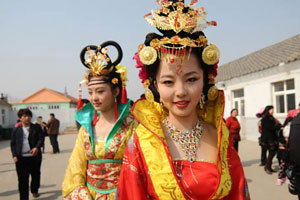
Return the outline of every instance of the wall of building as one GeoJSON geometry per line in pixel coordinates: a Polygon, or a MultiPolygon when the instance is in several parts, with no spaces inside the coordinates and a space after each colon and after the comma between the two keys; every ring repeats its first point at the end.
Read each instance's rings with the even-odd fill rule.
{"type": "MultiPolygon", "coordinates": [[[[290,79],[294,79],[295,90],[296,108],[297,108],[300,101],[300,60],[292,63],[281,65],[262,71],[225,81],[217,84],[220,89],[224,89],[225,93],[225,119],[230,115],[230,110],[234,108],[233,101],[233,91],[239,89],[244,89],[245,112],[245,116],[239,118],[241,122],[242,130],[241,134],[245,138],[251,140],[256,140],[259,136],[257,125],[259,119],[255,117],[256,113],[263,107],[267,105],[274,105],[275,103],[273,99],[272,87],[272,83],[286,80],[290,79]]],[[[282,122],[283,122],[286,116],[286,112],[282,114],[275,114],[274,116],[282,122]]]]}
{"type": "Polygon", "coordinates": [[[55,110],[64,109],[68,109],[73,107],[73,109],[76,105],[74,104],[75,106],[72,106],[70,103],[66,102],[67,103],[28,103],[14,104],[12,107],[13,110],[18,110],[24,108],[30,108],[31,106],[31,110],[55,110]]]}
{"type": "Polygon", "coordinates": [[[2,127],[7,128],[12,127],[14,123],[13,122],[11,118],[12,110],[10,105],[0,105],[0,124],[2,127]]]}
{"type": "Polygon", "coordinates": [[[33,113],[32,122],[35,122],[38,116],[42,116],[44,121],[46,122],[48,121],[50,117],[49,118],[50,113],[54,113],[56,117],[56,118],[60,120],[60,131],[63,131],[66,127],[70,126],[74,126],[76,125],[74,117],[74,115],[76,111],[76,105],[70,105],[70,103],[52,103],[48,104],[44,103],[32,103],[28,104],[14,104],[12,107],[13,112],[11,117],[13,122],[16,122],[18,118],[17,117],[17,113],[19,109],[25,108],[29,108],[32,112],[33,113]],[[52,106],[51,109],[49,109],[49,106],[52,106]]]}
{"type": "Polygon", "coordinates": [[[70,109],[66,109],[52,110],[32,110],[33,115],[32,120],[32,122],[36,122],[36,118],[39,116],[41,116],[43,117],[43,121],[47,122],[50,118],[50,113],[54,113],[56,118],[60,121],[60,131],[63,131],[66,127],[71,126],[76,126],[74,115],[76,113],[76,109],[74,108],[70,109]]]}

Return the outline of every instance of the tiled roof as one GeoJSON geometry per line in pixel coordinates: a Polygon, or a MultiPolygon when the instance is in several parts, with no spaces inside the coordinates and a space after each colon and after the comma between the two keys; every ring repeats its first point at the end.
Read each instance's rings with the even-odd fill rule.
{"type": "Polygon", "coordinates": [[[1,100],[0,101],[0,106],[10,106],[10,105],[7,101],[1,100]]]}
{"type": "Polygon", "coordinates": [[[245,75],[277,66],[281,63],[287,63],[295,61],[300,59],[300,34],[283,41],[265,48],[257,51],[238,59],[223,65],[219,67],[218,72],[217,81],[223,81],[238,77],[245,75]]]}
{"type": "Polygon", "coordinates": [[[9,102],[12,104],[32,103],[54,103],[52,102],[59,103],[68,102],[77,103],[77,99],[69,95],[66,95],[60,92],[46,88],[44,88],[40,90],[29,96],[18,102],[9,102]]]}

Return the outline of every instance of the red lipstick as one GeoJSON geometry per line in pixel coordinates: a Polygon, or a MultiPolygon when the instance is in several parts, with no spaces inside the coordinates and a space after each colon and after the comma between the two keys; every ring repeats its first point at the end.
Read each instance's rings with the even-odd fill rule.
{"type": "Polygon", "coordinates": [[[184,109],[185,108],[189,105],[189,101],[176,101],[178,102],[174,102],[175,106],[180,109],[184,109]]]}

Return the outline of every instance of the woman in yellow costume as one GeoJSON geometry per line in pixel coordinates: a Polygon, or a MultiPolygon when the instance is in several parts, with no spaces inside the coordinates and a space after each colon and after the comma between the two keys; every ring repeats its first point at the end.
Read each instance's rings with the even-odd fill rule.
{"type": "Polygon", "coordinates": [[[130,105],[131,101],[127,100],[125,87],[126,75],[126,68],[118,65],[122,58],[122,51],[120,46],[114,41],[109,41],[97,46],[88,46],[83,49],[80,56],[83,65],[88,68],[88,73],[85,77],[84,81],[88,88],[90,103],[81,108],[80,103],[78,112],[75,115],[76,120],[81,124],[76,143],[69,161],[62,187],[64,199],[84,199],[82,200],[91,199],[114,199],[115,193],[119,178],[121,168],[125,145],[129,136],[133,118],[130,112],[130,105]],[[113,63],[107,53],[107,47],[114,46],[118,52],[118,57],[113,63]]]}
{"type": "Polygon", "coordinates": [[[206,13],[203,8],[193,9],[194,0],[188,6],[181,0],[157,0],[161,8],[145,16],[146,20],[164,35],[153,33],[148,34],[144,44],[140,45],[139,51],[134,57],[137,61],[137,67],[141,68],[140,75],[145,88],[145,99],[137,100],[132,109],[132,114],[139,123],[126,146],[121,174],[117,192],[117,199],[128,200],[158,199],[165,200],[174,199],[205,200],[209,199],[236,200],[246,200],[250,199],[246,180],[240,160],[229,138],[228,130],[223,122],[224,102],[224,93],[214,86],[217,73],[217,64],[219,60],[219,52],[216,46],[208,43],[202,31],[206,27],[210,25],[216,25],[215,21],[209,22],[205,21],[206,13]]]}

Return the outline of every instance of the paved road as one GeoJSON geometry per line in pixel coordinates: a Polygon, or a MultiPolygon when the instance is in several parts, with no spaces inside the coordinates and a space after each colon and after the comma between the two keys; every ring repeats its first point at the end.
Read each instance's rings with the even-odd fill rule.
{"type": "MultiPolygon", "coordinates": [[[[280,186],[275,185],[277,174],[268,175],[264,172],[263,168],[258,166],[259,162],[260,149],[256,142],[248,141],[242,141],[240,144],[240,155],[244,168],[249,187],[251,198],[253,200],[297,200],[297,197],[290,195],[287,189],[287,184],[280,186]]],[[[43,155],[42,171],[41,186],[40,190],[41,196],[37,199],[44,200],[54,200],[61,199],[61,185],[68,160],[76,138],[76,134],[69,135],[65,135],[59,136],[59,141],[61,152],[60,154],[50,155],[51,148],[50,143],[48,138],[46,138],[46,151],[43,155]]],[[[0,141],[0,200],[18,200],[17,177],[14,164],[12,161],[9,146],[9,141],[0,141]]],[[[274,168],[278,167],[274,159],[274,168]]]]}

